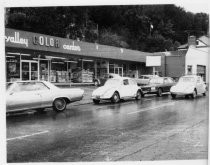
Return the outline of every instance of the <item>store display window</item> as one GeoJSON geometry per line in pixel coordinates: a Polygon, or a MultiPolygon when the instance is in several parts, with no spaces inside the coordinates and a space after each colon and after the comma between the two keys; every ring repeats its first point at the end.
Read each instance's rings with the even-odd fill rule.
{"type": "Polygon", "coordinates": [[[63,61],[56,60],[52,60],[51,65],[50,77],[50,81],[53,82],[60,83],[69,82],[69,78],[67,70],[67,64],[63,61]]]}
{"type": "Polygon", "coordinates": [[[39,68],[40,72],[40,80],[45,81],[49,81],[49,62],[51,61],[45,60],[40,60],[40,70],[39,68]]]}
{"type": "Polygon", "coordinates": [[[6,54],[6,73],[7,71],[6,75],[7,75],[6,79],[8,79],[5,81],[10,82],[20,80],[20,56],[18,55],[12,55],[8,54],[7,56],[6,54]]]}

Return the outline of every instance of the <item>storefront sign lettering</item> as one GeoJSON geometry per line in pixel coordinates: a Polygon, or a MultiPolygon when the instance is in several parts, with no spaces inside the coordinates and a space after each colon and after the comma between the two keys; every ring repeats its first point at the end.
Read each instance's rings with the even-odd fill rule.
{"type": "Polygon", "coordinates": [[[14,36],[5,36],[6,43],[7,42],[9,42],[19,44],[26,45],[24,46],[28,47],[28,39],[22,38],[20,36],[19,32],[15,32],[14,36]]]}
{"type": "Polygon", "coordinates": [[[78,46],[74,45],[74,41],[73,41],[71,46],[71,44],[67,45],[69,44],[64,44],[63,47],[63,49],[77,51],[81,51],[81,50],[80,46],[78,46]]]}
{"type": "Polygon", "coordinates": [[[36,37],[38,36],[33,36],[33,44],[36,45],[44,46],[49,47],[54,47],[59,48],[60,47],[59,40],[58,39],[50,38],[42,36],[36,37]]]}

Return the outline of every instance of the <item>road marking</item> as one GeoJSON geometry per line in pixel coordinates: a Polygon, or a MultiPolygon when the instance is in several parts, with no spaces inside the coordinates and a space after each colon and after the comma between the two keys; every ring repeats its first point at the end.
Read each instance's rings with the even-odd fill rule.
{"type": "Polygon", "coordinates": [[[28,135],[21,136],[12,138],[8,138],[7,141],[9,141],[19,139],[23,139],[24,138],[33,136],[42,134],[50,132],[48,131],[49,130],[35,133],[28,135]]]}
{"type": "Polygon", "coordinates": [[[156,109],[161,108],[167,106],[171,106],[175,104],[173,101],[172,103],[168,103],[161,105],[152,107],[146,108],[141,109],[141,110],[128,113],[128,115],[137,113],[147,111],[156,109]]]}

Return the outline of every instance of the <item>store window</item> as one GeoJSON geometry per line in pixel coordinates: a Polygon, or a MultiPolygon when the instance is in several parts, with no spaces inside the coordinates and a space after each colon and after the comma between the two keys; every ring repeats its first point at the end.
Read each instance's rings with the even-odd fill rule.
{"type": "Polygon", "coordinates": [[[95,71],[94,66],[94,61],[92,60],[88,60],[84,59],[82,60],[83,62],[83,67],[81,75],[82,79],[82,82],[86,83],[90,83],[93,82],[94,74],[94,69],[95,71]]]}
{"type": "Polygon", "coordinates": [[[18,55],[12,55],[8,54],[7,56],[6,54],[6,70],[7,74],[6,72],[7,77],[6,81],[9,82],[20,80],[20,56],[18,55]]]}
{"type": "Polygon", "coordinates": [[[49,60],[40,60],[40,69],[39,67],[40,73],[40,80],[45,81],[49,81],[49,60]]]}
{"type": "Polygon", "coordinates": [[[61,83],[68,82],[69,80],[68,74],[67,71],[67,66],[65,62],[60,60],[52,60],[51,64],[51,68],[50,77],[51,82],[61,83]]]}
{"type": "Polygon", "coordinates": [[[96,69],[97,73],[96,71],[96,77],[99,78],[103,78],[107,75],[108,71],[108,64],[109,66],[108,61],[104,60],[97,60],[96,63],[96,69]]]}

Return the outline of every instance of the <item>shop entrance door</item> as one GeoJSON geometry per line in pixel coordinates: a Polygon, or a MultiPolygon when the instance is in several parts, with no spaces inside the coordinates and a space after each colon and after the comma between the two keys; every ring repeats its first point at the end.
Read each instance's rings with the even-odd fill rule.
{"type": "Polygon", "coordinates": [[[114,73],[116,74],[120,74],[118,75],[123,76],[123,67],[115,67],[114,69],[114,73]]]}
{"type": "Polygon", "coordinates": [[[21,79],[25,81],[38,80],[38,62],[34,61],[22,60],[21,63],[21,79]]]}

